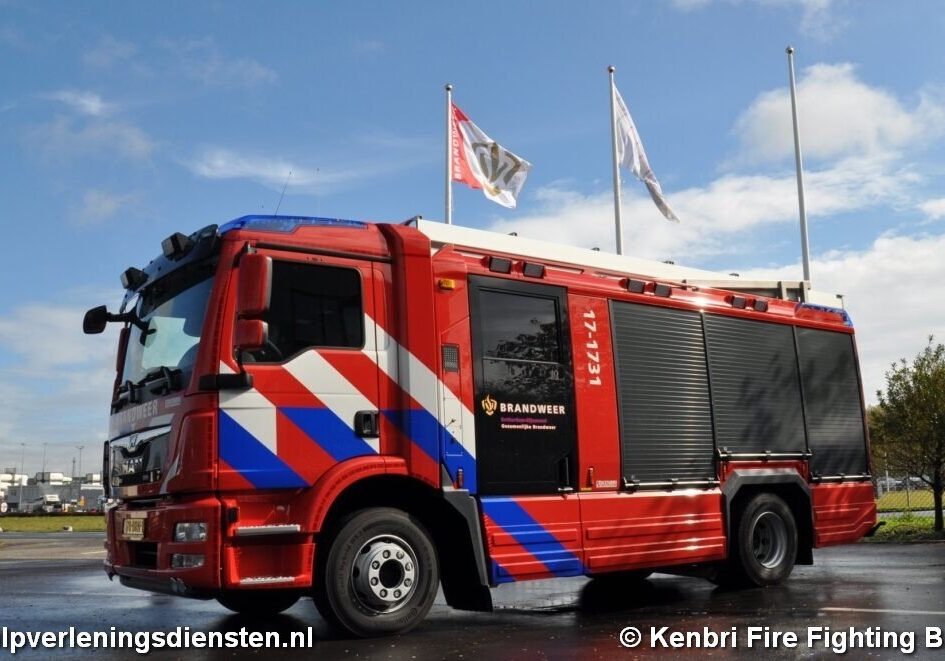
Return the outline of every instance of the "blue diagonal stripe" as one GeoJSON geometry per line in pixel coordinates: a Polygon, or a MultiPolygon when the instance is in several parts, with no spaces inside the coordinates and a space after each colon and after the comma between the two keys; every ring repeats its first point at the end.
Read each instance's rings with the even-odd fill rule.
{"type": "MultiPolygon", "coordinates": [[[[584,569],[580,559],[567,549],[520,505],[512,497],[482,498],[482,504],[485,514],[545,566],[546,570],[556,576],[574,576],[584,574],[584,569]]],[[[511,575],[503,569],[494,567],[496,582],[513,580],[511,575]]]]}
{"type": "Polygon", "coordinates": [[[326,408],[299,408],[285,407],[278,410],[286,416],[317,444],[321,447],[334,459],[339,462],[358,456],[376,454],[375,450],[360,437],[332,411],[326,408]]]}
{"type": "Polygon", "coordinates": [[[423,409],[394,409],[383,411],[383,415],[408,438],[435,462],[438,454],[438,439],[441,426],[434,416],[423,409]]]}
{"type": "Polygon", "coordinates": [[[222,409],[219,413],[219,437],[220,457],[235,470],[255,486],[259,488],[292,488],[308,486],[307,482],[222,409]]]}

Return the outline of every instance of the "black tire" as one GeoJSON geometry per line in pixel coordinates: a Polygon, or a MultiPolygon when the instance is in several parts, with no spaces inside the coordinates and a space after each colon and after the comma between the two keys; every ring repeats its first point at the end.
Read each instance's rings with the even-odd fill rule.
{"type": "Polygon", "coordinates": [[[435,547],[423,526],[404,511],[391,508],[372,508],[357,512],[343,521],[328,543],[328,548],[317,551],[322,560],[318,565],[313,599],[318,610],[329,623],[359,637],[370,637],[403,633],[411,629],[423,620],[435,599],[439,582],[439,570],[435,547]]]}
{"type": "Polygon", "coordinates": [[[264,617],[276,615],[286,610],[294,605],[301,596],[297,591],[277,590],[244,590],[240,591],[231,591],[220,594],[216,599],[222,606],[238,614],[256,617],[264,617]]]}
{"type": "Polygon", "coordinates": [[[797,553],[798,541],[796,522],[790,509],[782,499],[770,493],[762,493],[751,498],[745,505],[734,523],[729,562],[719,576],[719,583],[731,586],[756,586],[763,587],[778,584],[786,580],[793,570],[797,553]]]}

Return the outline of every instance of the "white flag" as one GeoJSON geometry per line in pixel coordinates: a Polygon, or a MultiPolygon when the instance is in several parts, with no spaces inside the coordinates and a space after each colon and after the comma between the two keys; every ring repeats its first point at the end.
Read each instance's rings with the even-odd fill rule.
{"type": "Polygon", "coordinates": [[[615,113],[618,161],[627,168],[641,181],[645,184],[654,202],[666,219],[675,222],[679,220],[664,197],[661,187],[649,165],[640,137],[628,110],[616,87],[612,89],[616,98],[615,113]]]}
{"type": "Polygon", "coordinates": [[[460,108],[453,104],[452,111],[451,177],[453,181],[464,183],[474,189],[481,189],[487,198],[505,207],[512,208],[516,207],[516,199],[526,180],[531,164],[495,142],[467,117],[460,108]]]}

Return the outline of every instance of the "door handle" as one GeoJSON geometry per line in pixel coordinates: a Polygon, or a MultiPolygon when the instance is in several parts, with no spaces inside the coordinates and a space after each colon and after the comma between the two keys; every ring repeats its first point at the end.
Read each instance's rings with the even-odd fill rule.
{"type": "Polygon", "coordinates": [[[375,438],[379,437],[379,412],[375,410],[359,411],[355,413],[354,420],[354,431],[359,437],[366,438],[375,438]]]}

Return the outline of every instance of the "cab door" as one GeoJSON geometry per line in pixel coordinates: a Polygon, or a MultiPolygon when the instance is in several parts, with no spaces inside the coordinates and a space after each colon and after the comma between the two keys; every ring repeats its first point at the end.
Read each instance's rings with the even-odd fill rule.
{"type": "Polygon", "coordinates": [[[273,258],[270,306],[263,318],[269,326],[266,346],[239,356],[245,371],[253,377],[253,388],[243,391],[220,392],[219,440],[221,464],[220,487],[291,488],[312,485],[331,465],[356,457],[380,452],[376,332],[374,320],[374,273],[370,261],[274,250],[261,252],[273,258]]]}
{"type": "Polygon", "coordinates": [[[495,583],[532,578],[582,574],[579,507],[574,493],[576,458],[573,381],[565,289],[498,278],[470,276],[470,302],[474,373],[477,481],[495,583]]]}

